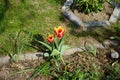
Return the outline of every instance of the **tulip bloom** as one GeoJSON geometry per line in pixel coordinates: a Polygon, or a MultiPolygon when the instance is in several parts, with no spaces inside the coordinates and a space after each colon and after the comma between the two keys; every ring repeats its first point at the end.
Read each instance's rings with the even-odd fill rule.
{"type": "Polygon", "coordinates": [[[51,43],[54,41],[54,36],[53,35],[49,35],[47,38],[47,41],[51,43]]]}
{"type": "Polygon", "coordinates": [[[54,30],[57,37],[59,38],[63,37],[65,32],[65,28],[64,28],[60,26],[57,28],[55,26],[54,30]]]}

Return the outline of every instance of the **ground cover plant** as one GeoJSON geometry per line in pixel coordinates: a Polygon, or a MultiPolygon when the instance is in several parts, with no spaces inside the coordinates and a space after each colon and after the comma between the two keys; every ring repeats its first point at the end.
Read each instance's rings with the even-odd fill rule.
{"type": "Polygon", "coordinates": [[[64,61],[62,57],[63,52],[70,47],[66,46],[68,45],[63,45],[64,41],[63,43],[63,37],[66,31],[67,30],[63,27],[59,26],[60,27],[54,27],[54,29],[55,35],[51,34],[47,36],[49,37],[46,38],[49,43],[45,43],[45,42],[38,40],[40,41],[36,40],[34,40],[40,43],[41,44],[46,47],[45,52],[43,55],[43,58],[44,56],[47,60],[41,67],[41,65],[35,69],[35,73],[32,75],[30,79],[35,77],[39,75],[40,73],[44,74],[48,74],[52,75],[50,72],[51,59],[55,60],[54,61],[54,64],[52,64],[56,66],[53,66],[53,69],[57,69],[57,71],[60,71],[59,67],[62,60],[62,64],[65,65],[64,61]]]}
{"type": "MultiPolygon", "coordinates": [[[[76,52],[75,54],[68,56],[61,56],[63,50],[61,46],[62,42],[63,34],[64,36],[64,43],[69,45],[73,47],[74,46],[80,47],[83,46],[81,43],[85,44],[84,40],[86,43],[87,39],[82,37],[91,37],[101,42],[105,40],[106,39],[112,39],[120,41],[119,36],[120,38],[120,33],[119,35],[120,29],[120,23],[119,21],[114,25],[108,28],[98,28],[90,29],[87,31],[79,31],[79,28],[74,25],[69,23],[70,22],[66,22],[60,13],[60,7],[61,7],[60,3],[64,3],[63,2],[55,0],[33,0],[35,1],[29,0],[0,0],[0,6],[2,6],[0,9],[0,14],[3,15],[0,21],[0,54],[2,55],[6,55],[10,54],[12,58],[11,58],[13,62],[9,64],[4,65],[0,67],[0,80],[15,80],[13,79],[22,80],[32,79],[35,80],[77,80],[110,80],[119,80],[120,78],[120,62],[119,58],[117,59],[112,59],[110,56],[110,50],[111,46],[108,47],[104,49],[100,49],[95,47],[94,44],[94,39],[92,42],[90,47],[84,46],[84,51],[85,52],[76,52]],[[27,61],[17,61],[18,57],[15,56],[18,55],[22,53],[31,52],[36,52],[36,50],[38,51],[42,51],[46,54],[44,54],[44,59],[33,60],[27,61]],[[60,27],[59,27],[53,28],[59,25],[64,25],[65,27],[64,28],[60,27]],[[53,29],[54,28],[55,34],[56,35],[48,35],[50,34],[54,34],[53,29]],[[48,36],[47,41],[46,40],[46,36],[48,36]]],[[[120,48],[119,45],[117,45],[118,53],[120,48]]],[[[91,38],[87,38],[90,40],[91,42],[91,38]]],[[[65,45],[64,48],[65,50],[65,45]]]]}
{"type": "Polygon", "coordinates": [[[74,4],[80,12],[81,11],[82,11],[86,13],[95,12],[97,12],[103,9],[104,7],[103,6],[103,2],[104,4],[105,0],[74,0],[74,3],[76,4],[74,4]]]}

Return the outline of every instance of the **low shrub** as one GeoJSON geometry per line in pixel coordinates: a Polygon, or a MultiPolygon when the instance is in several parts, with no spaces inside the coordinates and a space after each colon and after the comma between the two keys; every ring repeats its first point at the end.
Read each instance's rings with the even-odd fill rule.
{"type": "Polygon", "coordinates": [[[76,8],[77,6],[77,9],[86,13],[95,12],[97,12],[103,9],[103,2],[104,4],[105,0],[74,0],[74,4],[76,8]]]}

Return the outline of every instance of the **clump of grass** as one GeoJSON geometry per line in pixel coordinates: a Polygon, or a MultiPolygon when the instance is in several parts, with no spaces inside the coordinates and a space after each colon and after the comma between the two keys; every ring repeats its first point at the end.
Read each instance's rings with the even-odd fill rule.
{"type": "Polygon", "coordinates": [[[84,45],[86,53],[89,53],[94,55],[95,57],[97,54],[97,50],[95,46],[91,43],[89,44],[91,45],[87,45],[87,42],[85,42],[84,45]]]}
{"type": "Polygon", "coordinates": [[[19,57],[21,55],[26,45],[28,45],[29,43],[31,41],[29,40],[30,36],[32,36],[32,30],[28,32],[24,31],[24,30],[20,30],[13,39],[14,40],[14,43],[13,44],[15,45],[13,46],[13,54],[10,54],[10,56],[12,61],[15,61],[15,62],[19,60],[19,57]],[[20,38],[21,37],[21,34],[24,34],[22,35],[23,36],[22,39],[20,38]],[[24,36],[23,35],[24,35],[24,36]]]}
{"type": "Polygon", "coordinates": [[[40,74],[44,75],[45,76],[49,74],[50,74],[51,66],[50,67],[50,62],[47,62],[43,63],[40,67],[39,65],[36,69],[35,67],[35,71],[34,74],[28,79],[30,80],[34,79],[36,77],[40,74]]]}
{"type": "Polygon", "coordinates": [[[18,32],[14,35],[15,34],[9,34],[8,36],[8,40],[7,38],[8,43],[6,43],[8,44],[4,43],[4,46],[3,46],[1,51],[5,51],[3,52],[8,53],[11,58],[11,61],[13,61],[17,62],[19,59],[19,57],[22,53],[26,46],[28,46],[30,42],[30,37],[32,34],[32,33],[30,30],[29,32],[24,30],[21,30],[18,32]],[[11,46],[6,46],[9,44],[11,46]]]}

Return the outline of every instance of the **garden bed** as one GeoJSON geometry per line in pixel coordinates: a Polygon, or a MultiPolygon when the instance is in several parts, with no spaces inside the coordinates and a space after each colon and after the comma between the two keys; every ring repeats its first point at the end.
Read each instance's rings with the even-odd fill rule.
{"type": "MultiPolygon", "coordinates": [[[[31,30],[33,33],[34,37],[40,39],[40,36],[47,37],[45,36],[52,32],[53,28],[56,24],[58,25],[62,25],[66,26],[67,31],[65,32],[68,33],[64,36],[65,42],[65,44],[70,44],[70,46],[75,47],[77,46],[77,48],[71,48],[63,53],[63,58],[65,62],[65,65],[61,64],[59,67],[61,72],[56,72],[54,69],[55,64],[52,62],[49,68],[53,67],[53,69],[50,74],[54,74],[58,77],[48,75],[44,76],[43,74],[37,74],[39,75],[32,79],[35,80],[57,80],[61,78],[66,78],[64,79],[68,80],[73,78],[70,77],[80,77],[82,78],[81,75],[85,76],[80,80],[84,80],[88,79],[95,80],[107,80],[105,79],[112,80],[119,80],[120,78],[120,55],[119,57],[120,49],[120,38],[115,36],[119,36],[119,28],[120,22],[115,28],[114,26],[110,29],[106,29],[97,30],[97,28],[93,30],[88,31],[79,32],[75,25],[67,24],[64,20],[60,20],[64,17],[61,17],[59,7],[58,3],[52,3],[52,1],[54,2],[57,0],[44,0],[39,2],[39,0],[35,0],[37,1],[35,2],[24,3],[24,0],[19,0],[21,1],[21,5],[23,5],[23,8],[16,7],[19,9],[22,9],[26,11],[30,10],[27,14],[25,13],[29,18],[31,14],[35,17],[31,17],[27,23],[26,25],[27,18],[25,19],[25,23],[19,22],[24,26],[26,30],[25,32],[29,32],[27,26],[30,27],[35,26],[35,29],[32,28],[31,30]],[[118,40],[114,42],[114,41],[110,40],[103,42],[103,44],[99,42],[100,40],[104,41],[104,39],[110,39],[111,35],[115,40],[118,39],[118,40]],[[31,12],[36,12],[32,14],[31,13],[31,12]],[[42,6],[41,7],[42,4],[46,4],[42,6]],[[27,6],[24,5],[27,4],[27,6]],[[29,8],[29,9],[26,8],[30,7],[29,8]],[[47,32],[48,34],[45,33],[47,32]],[[84,43],[89,43],[87,44],[84,43]]],[[[20,80],[26,80],[30,78],[33,74],[35,69],[39,69],[41,65],[47,61],[43,58],[43,52],[39,53],[30,53],[33,52],[37,52],[36,50],[31,50],[32,48],[26,52],[31,52],[27,54],[22,54],[19,56],[20,61],[16,62],[9,62],[10,58],[9,56],[4,57],[0,57],[0,80],[15,80],[13,79],[20,80]]],[[[1,38],[2,40],[0,42],[6,44],[0,46],[1,50],[0,49],[1,53],[8,55],[10,53],[14,52],[12,51],[14,47],[12,42],[15,42],[11,38],[11,35],[4,34],[5,33],[3,32],[0,36],[2,36],[1,38]],[[10,39],[8,39],[5,43],[4,39],[9,38],[8,37],[10,35],[10,39]],[[12,46],[7,46],[12,43],[12,46]],[[7,35],[6,38],[4,35],[7,35]]],[[[106,11],[110,13],[109,14],[108,16],[103,10],[103,12],[99,14],[95,13],[91,13],[89,17],[90,19],[93,14],[96,18],[96,16],[103,15],[104,12],[104,17],[98,17],[98,19],[94,18],[91,19],[96,20],[102,19],[100,20],[103,20],[105,16],[107,20],[110,16],[112,10],[113,12],[113,8],[112,7],[110,11],[106,11]]],[[[37,43],[33,43],[34,45],[33,47],[40,51],[39,49],[41,49],[40,45],[37,43]]],[[[5,32],[9,34],[11,33],[15,34],[13,36],[17,34],[15,31],[19,29],[12,30],[14,28],[11,28],[11,31],[5,32]]],[[[91,21],[87,18],[83,17],[82,21],[91,21]]],[[[20,16],[19,14],[20,20],[24,17],[23,15],[25,14],[21,14],[20,16]]],[[[11,27],[12,25],[13,27],[14,20],[13,18],[13,21],[10,21],[11,27]]],[[[24,38],[23,34],[21,38],[20,36],[20,41],[24,38]]],[[[17,14],[16,8],[15,11],[13,15],[17,14]]],[[[82,16],[86,14],[83,13],[82,15],[77,15],[82,17],[82,16]]],[[[77,14],[76,15],[80,13],[75,11],[73,11],[77,14]]],[[[106,10],[110,9],[107,6],[106,10]]],[[[117,10],[119,13],[119,7],[117,10]]],[[[65,12],[66,12],[70,10],[65,10],[65,12]]],[[[6,13],[8,13],[13,11],[9,11],[6,13]]],[[[12,20],[10,19],[12,18],[8,19],[7,20],[12,20]]],[[[70,14],[74,14],[72,13],[70,12],[70,14]]],[[[5,22],[9,22],[9,21],[5,21],[5,22]]],[[[16,25],[16,26],[18,27],[17,23],[16,25]]],[[[110,6],[109,4],[106,5],[110,6]]],[[[25,52],[26,53],[24,50],[23,53],[25,52]]],[[[73,80],[77,80],[75,79],[73,79],[73,80]]],[[[14,11],[14,6],[13,9],[14,11]]]]}
{"type": "Polygon", "coordinates": [[[89,21],[96,21],[109,20],[110,17],[113,12],[113,6],[110,4],[106,2],[104,4],[104,9],[102,11],[96,12],[92,12],[88,14],[86,14],[83,12],[81,12],[76,9],[74,9],[73,13],[78,17],[84,22],[89,21]]]}
{"type": "MultiPolygon", "coordinates": [[[[90,77],[90,74],[94,74],[94,73],[96,74],[92,77],[94,78],[92,79],[105,80],[108,78],[106,77],[111,77],[108,79],[112,79],[116,80],[119,79],[120,79],[120,74],[116,75],[116,71],[115,73],[109,72],[113,70],[112,69],[114,69],[116,64],[118,64],[119,58],[118,60],[112,59],[111,60],[110,54],[110,50],[109,48],[107,49],[97,49],[97,55],[95,56],[90,53],[85,52],[79,53],[81,52],[77,52],[71,55],[67,56],[63,56],[65,62],[67,67],[67,71],[71,73],[71,72],[76,70],[77,69],[81,72],[87,71],[85,73],[89,74],[90,77]],[[107,67],[111,67],[111,69],[110,69],[107,67]],[[114,79],[116,76],[117,79],[114,79]],[[115,76],[110,76],[113,75],[115,76]],[[109,74],[110,73],[112,74],[109,74]]],[[[4,65],[0,67],[0,80],[14,80],[12,79],[21,80],[25,80],[31,77],[34,72],[34,69],[45,62],[45,60],[41,59],[37,59],[39,60],[34,60],[20,61],[15,63],[11,63],[4,65]]],[[[39,76],[35,77],[35,79],[34,80],[54,80],[56,79],[52,77],[47,75],[48,76],[45,76],[41,74],[39,76]]],[[[65,68],[65,66],[64,68],[62,64],[60,67],[61,67],[61,71],[63,70],[64,72],[65,68]]],[[[52,73],[56,74],[60,76],[59,73],[54,72],[54,69],[52,73]]],[[[53,64],[52,64],[51,67],[55,65],[53,64]]],[[[62,73],[61,76],[63,75],[62,73]]],[[[84,73],[83,75],[85,75],[84,73]]],[[[90,78],[89,76],[88,78],[90,78]]]]}
{"type": "MultiPolygon", "coordinates": [[[[106,27],[111,25],[111,23],[116,23],[119,18],[120,14],[120,9],[119,4],[114,1],[106,1],[104,4],[103,10],[100,11],[96,13],[94,12],[89,13],[91,14],[85,14],[85,13],[83,10],[82,12],[77,9],[73,7],[73,9],[71,9],[72,3],[73,5],[77,5],[78,4],[73,4],[75,2],[72,0],[66,0],[66,1],[62,7],[62,12],[65,17],[70,21],[76,25],[79,26],[81,26],[81,30],[83,27],[83,31],[85,28],[95,27],[99,27],[97,26],[102,27],[100,26],[106,27]]],[[[79,0],[78,2],[80,2],[79,0]]],[[[88,1],[84,1],[86,2],[88,1]]],[[[87,4],[89,3],[85,3],[87,4]]]]}

